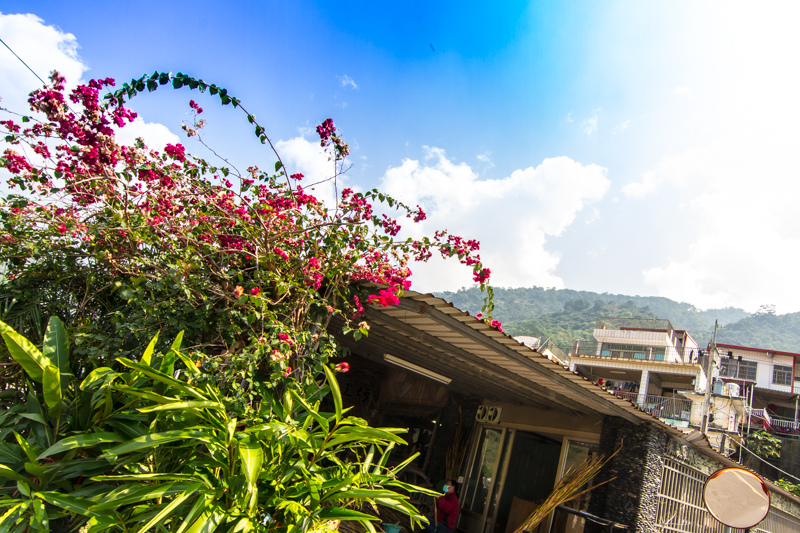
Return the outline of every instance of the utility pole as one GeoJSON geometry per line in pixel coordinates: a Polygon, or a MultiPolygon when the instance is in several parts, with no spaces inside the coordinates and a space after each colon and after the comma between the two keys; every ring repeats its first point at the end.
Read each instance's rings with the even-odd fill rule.
{"type": "Polygon", "coordinates": [[[715,327],[712,339],[711,345],[708,351],[706,370],[707,384],[702,407],[701,431],[704,435],[707,434],[710,403],[713,383],[713,377],[712,377],[714,362],[717,350],[716,345],[716,337],[718,325],[718,321],[715,319],[715,327]]]}

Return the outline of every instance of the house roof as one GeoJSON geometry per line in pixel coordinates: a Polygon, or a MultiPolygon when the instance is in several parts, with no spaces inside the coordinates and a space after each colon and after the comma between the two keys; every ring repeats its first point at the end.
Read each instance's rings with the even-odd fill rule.
{"type": "MultiPolygon", "coordinates": [[[[742,467],[739,463],[717,452],[702,432],[685,428],[676,428],[641,410],[631,402],[619,397],[500,331],[435,295],[405,291],[398,305],[386,307],[367,307],[366,318],[371,328],[369,336],[356,342],[349,336],[339,340],[360,354],[381,361],[385,354],[390,354],[452,379],[451,388],[458,387],[477,396],[544,406],[620,417],[636,424],[649,423],[724,465],[731,467],[742,467]]],[[[800,499],[772,483],[770,488],[799,504],[800,499]]]]}
{"type": "Polygon", "coordinates": [[[789,356],[800,357],[800,353],[795,353],[768,349],[749,347],[729,344],[717,343],[716,345],[718,349],[720,348],[739,349],[758,352],[765,353],[780,355],[785,355],[789,356]]]}

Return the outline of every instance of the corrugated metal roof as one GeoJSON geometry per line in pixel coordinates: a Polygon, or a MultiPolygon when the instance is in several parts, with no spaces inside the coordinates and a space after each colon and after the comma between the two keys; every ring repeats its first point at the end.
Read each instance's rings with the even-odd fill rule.
{"type": "MultiPolygon", "coordinates": [[[[382,344],[378,341],[376,349],[396,349],[395,355],[402,355],[427,368],[448,375],[448,363],[452,375],[459,377],[476,372],[478,387],[474,394],[503,391],[520,401],[534,403],[560,401],[568,407],[578,405],[597,413],[621,417],[634,423],[655,424],[663,431],[723,465],[741,467],[738,462],[719,453],[713,448],[705,435],[698,431],[670,426],[656,417],[639,409],[635,404],[617,396],[511,337],[446,301],[431,294],[423,294],[412,291],[405,291],[399,305],[382,308],[372,307],[368,309],[367,318],[377,330],[370,335],[371,340],[390,331],[392,342],[382,344]]],[[[800,504],[800,499],[770,482],[771,489],[800,504]]]]}

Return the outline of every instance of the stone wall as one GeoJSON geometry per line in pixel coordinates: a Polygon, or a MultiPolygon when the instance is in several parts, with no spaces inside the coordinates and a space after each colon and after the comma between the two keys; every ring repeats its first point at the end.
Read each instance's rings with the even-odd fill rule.
{"type": "MultiPolygon", "coordinates": [[[[662,458],[667,446],[667,435],[650,424],[635,425],[620,418],[605,417],[600,442],[600,453],[607,456],[619,450],[598,475],[596,479],[597,483],[613,478],[613,480],[597,488],[592,491],[588,512],[599,517],[629,526],[628,531],[632,533],[657,533],[655,523],[663,463],[662,458]]],[[[604,529],[587,524],[586,533],[600,532],[604,529]]]]}

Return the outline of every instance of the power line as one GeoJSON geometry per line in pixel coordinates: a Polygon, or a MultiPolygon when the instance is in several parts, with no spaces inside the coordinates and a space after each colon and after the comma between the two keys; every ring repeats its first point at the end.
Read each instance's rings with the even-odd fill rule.
{"type": "Polygon", "coordinates": [[[42,82],[42,84],[46,85],[46,82],[21,58],[16,54],[13,49],[0,38],[0,42],[27,68],[37,78],[42,82]]]}

